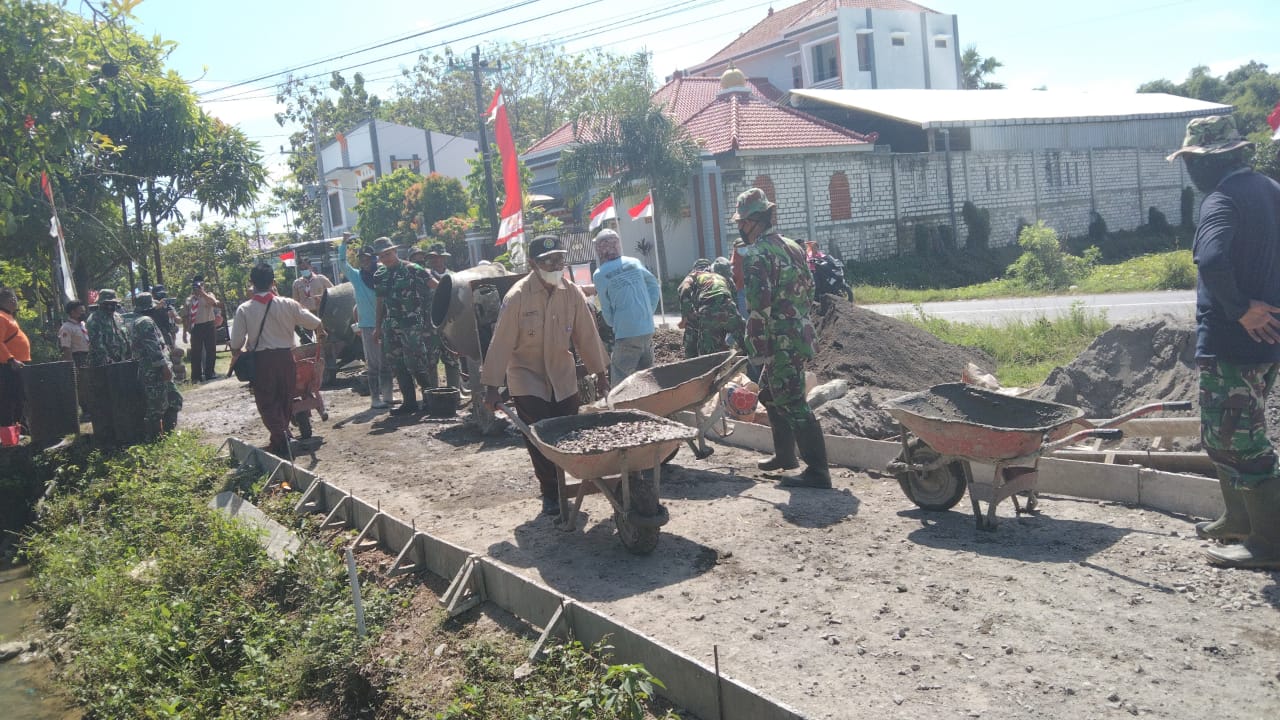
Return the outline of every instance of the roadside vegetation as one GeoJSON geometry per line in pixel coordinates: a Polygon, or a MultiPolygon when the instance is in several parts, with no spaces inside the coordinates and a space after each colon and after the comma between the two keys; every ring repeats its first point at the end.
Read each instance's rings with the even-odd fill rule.
{"type": "Polygon", "coordinates": [[[183,432],[108,457],[77,443],[50,472],[57,487],[41,508],[25,545],[50,638],[48,644],[68,690],[92,717],[145,718],[374,718],[429,717],[448,719],[524,720],[530,718],[633,720],[665,716],[650,710],[657,681],[642,666],[604,664],[609,647],[558,646],[521,681],[512,679],[532,644],[530,638],[484,622],[483,609],[450,620],[439,608],[435,591],[419,577],[385,581],[370,553],[360,555],[367,638],[357,636],[355,612],[341,551],[353,538],[353,531],[320,531],[318,517],[294,517],[291,508],[297,495],[263,488],[264,479],[254,471],[232,469],[193,433],[183,432]],[[299,551],[283,563],[270,560],[254,531],[208,506],[213,494],[230,488],[256,501],[280,522],[294,525],[304,539],[299,551]]]}

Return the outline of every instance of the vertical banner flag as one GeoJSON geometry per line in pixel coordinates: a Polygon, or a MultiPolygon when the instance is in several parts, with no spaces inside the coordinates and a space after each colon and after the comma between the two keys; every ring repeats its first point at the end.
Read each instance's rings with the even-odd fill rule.
{"type": "Polygon", "coordinates": [[[59,277],[54,278],[66,301],[75,300],[76,296],[74,284],[65,246],[65,241],[57,214],[50,180],[46,172],[42,171],[41,176],[41,188],[50,205],[51,211],[51,217],[49,235],[57,240],[56,247],[57,260],[56,273],[59,277]]]}
{"type": "Polygon", "coordinates": [[[1276,106],[1268,116],[1267,121],[1273,132],[1272,140],[1280,140],[1280,102],[1277,102],[1276,106]]]}
{"type": "Polygon", "coordinates": [[[591,210],[589,218],[589,230],[593,231],[605,221],[611,219],[616,219],[617,216],[612,194],[603,200],[591,210]]]}
{"type": "Polygon", "coordinates": [[[632,220],[638,220],[642,218],[652,218],[653,212],[652,192],[650,190],[639,203],[629,209],[628,213],[632,220]]]}
{"type": "Polygon", "coordinates": [[[287,250],[279,254],[279,258],[283,263],[285,267],[296,267],[296,255],[294,250],[287,250]]]}
{"type": "Polygon", "coordinates": [[[495,91],[488,113],[488,121],[493,123],[495,140],[498,146],[502,164],[505,199],[500,215],[500,224],[495,245],[503,245],[511,241],[524,242],[523,215],[523,193],[520,186],[518,164],[518,156],[512,135],[500,86],[495,91]]]}

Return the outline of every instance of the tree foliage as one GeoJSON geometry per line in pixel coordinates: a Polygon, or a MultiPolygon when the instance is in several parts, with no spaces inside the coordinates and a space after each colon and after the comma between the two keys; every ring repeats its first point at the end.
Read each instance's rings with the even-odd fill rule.
{"type": "Polygon", "coordinates": [[[411,230],[424,234],[442,220],[459,215],[465,215],[468,210],[467,197],[460,180],[435,173],[431,174],[412,185],[405,192],[403,218],[409,222],[411,230]]]}
{"type": "Polygon", "coordinates": [[[1006,85],[988,79],[999,68],[1004,64],[993,57],[984,57],[979,54],[976,45],[968,45],[961,55],[962,89],[1003,89],[1006,85]]]}
{"type": "Polygon", "coordinates": [[[414,169],[402,167],[362,188],[357,194],[357,234],[368,243],[379,237],[386,236],[398,243],[412,243],[416,238],[413,229],[405,218],[406,192],[423,179],[414,169]]]}
{"type": "Polygon", "coordinates": [[[1018,243],[1024,252],[1008,269],[1009,276],[1029,288],[1044,291],[1063,289],[1083,279],[1099,258],[1100,253],[1096,247],[1089,247],[1082,256],[1071,255],[1063,250],[1058,234],[1041,220],[1035,224],[1026,226],[1019,234],[1018,243]]]}
{"type": "Polygon", "coordinates": [[[179,234],[162,247],[163,259],[172,279],[169,284],[170,296],[181,303],[190,289],[185,282],[197,273],[205,275],[215,293],[220,293],[229,306],[244,294],[249,284],[248,275],[253,257],[249,242],[251,234],[247,231],[224,222],[201,224],[194,232],[179,234]]]}

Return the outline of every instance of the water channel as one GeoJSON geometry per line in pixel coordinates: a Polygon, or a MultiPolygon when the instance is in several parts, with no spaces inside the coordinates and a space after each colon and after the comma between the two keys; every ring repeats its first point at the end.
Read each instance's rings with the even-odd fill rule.
{"type": "MultiPolygon", "coordinates": [[[[60,691],[52,663],[42,655],[32,656],[25,655],[6,662],[0,662],[0,716],[24,720],[79,720],[83,715],[69,697],[60,691]]],[[[29,638],[37,626],[38,605],[31,596],[29,568],[23,567],[0,570],[0,643],[29,638]]]]}

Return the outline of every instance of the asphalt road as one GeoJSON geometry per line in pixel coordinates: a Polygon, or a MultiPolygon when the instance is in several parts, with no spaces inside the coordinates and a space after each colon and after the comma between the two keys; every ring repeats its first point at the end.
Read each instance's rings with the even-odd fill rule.
{"type": "MultiPolygon", "coordinates": [[[[1074,304],[1078,303],[1091,312],[1105,312],[1107,318],[1114,323],[1150,317],[1166,313],[1188,319],[1194,319],[1195,291],[1188,290],[1133,293],[1051,296],[923,303],[919,306],[927,315],[952,321],[976,324],[1000,324],[1016,319],[1027,321],[1041,317],[1054,318],[1066,314],[1074,304]]],[[[868,309],[894,317],[915,315],[917,306],[912,304],[896,303],[863,306],[868,309]]]]}

